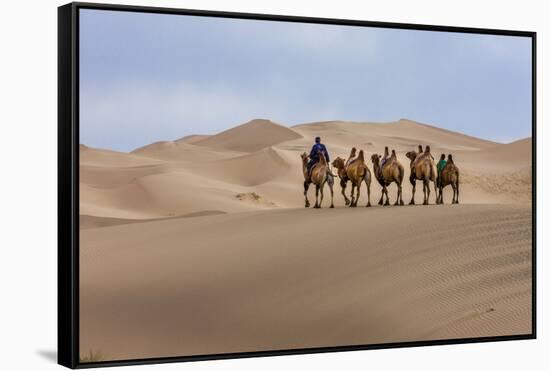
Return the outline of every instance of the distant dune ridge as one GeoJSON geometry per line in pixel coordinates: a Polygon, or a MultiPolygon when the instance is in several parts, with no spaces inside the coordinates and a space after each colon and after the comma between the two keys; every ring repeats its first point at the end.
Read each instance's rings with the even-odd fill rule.
{"type": "Polygon", "coordinates": [[[195,145],[219,149],[225,149],[244,152],[253,152],[287,141],[301,138],[300,134],[284,126],[280,125],[268,120],[259,119],[255,119],[244,124],[227,130],[220,133],[195,142],[195,145]]]}
{"type": "MultiPolygon", "coordinates": [[[[100,351],[107,359],[150,357],[308,347],[528,333],[530,329],[532,138],[502,144],[403,119],[389,123],[331,121],[308,123],[288,127],[263,119],[256,119],[213,135],[191,135],[176,140],[153,143],[126,153],[80,145],[81,309],[81,353],[100,351]],[[452,154],[460,172],[460,205],[436,206],[433,188],[429,206],[378,207],[381,188],[375,180],[371,187],[372,208],[367,209],[364,185],[357,209],[345,209],[338,180],[335,185],[335,209],[318,210],[304,209],[302,163],[299,155],[310,150],[316,135],[321,137],[333,158],[346,157],[353,146],[364,150],[368,167],[372,172],[371,154],[382,154],[385,146],[395,150],[404,167],[403,198],[407,204],[412,196],[406,152],[429,144],[436,161],[441,153],[452,154]]],[[[396,185],[389,186],[390,203],[396,200],[396,185]]],[[[444,193],[445,203],[450,203],[453,191],[448,187],[444,193]]],[[[416,203],[422,202],[422,186],[416,192],[416,203]]],[[[327,188],[323,208],[330,205],[327,188]]]]}

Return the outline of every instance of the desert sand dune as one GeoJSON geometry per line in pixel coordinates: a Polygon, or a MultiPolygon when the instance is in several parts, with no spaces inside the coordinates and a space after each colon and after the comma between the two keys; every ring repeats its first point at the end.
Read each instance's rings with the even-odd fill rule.
{"type": "Polygon", "coordinates": [[[192,144],[196,142],[207,138],[211,136],[209,135],[200,135],[196,134],[194,135],[188,135],[176,140],[176,142],[180,142],[192,144]]]}
{"type": "Polygon", "coordinates": [[[383,151],[384,145],[390,145],[398,151],[404,150],[410,146],[416,147],[419,143],[428,144],[435,148],[469,149],[476,150],[484,148],[490,148],[499,144],[428,125],[422,124],[410,120],[402,119],[396,122],[388,123],[376,123],[335,121],[297,125],[292,128],[310,141],[317,133],[325,138],[326,143],[334,142],[349,147],[350,143],[368,151],[372,149],[382,151],[376,147],[381,146],[383,151]]]}
{"type": "Polygon", "coordinates": [[[194,144],[213,148],[244,152],[254,152],[279,143],[294,139],[300,138],[300,135],[291,129],[268,120],[256,119],[227,130],[194,143],[194,144]]]}
{"type": "Polygon", "coordinates": [[[87,165],[101,167],[126,167],[141,166],[158,164],[162,162],[153,159],[141,157],[142,156],[109,150],[92,148],[81,144],[79,152],[80,154],[80,165],[83,166],[87,165]]]}
{"type": "Polygon", "coordinates": [[[146,157],[169,161],[202,162],[234,157],[243,153],[229,150],[218,151],[203,147],[198,146],[180,141],[165,141],[161,142],[157,142],[134,150],[130,153],[146,157]]]}
{"type": "MultiPolygon", "coordinates": [[[[381,154],[385,145],[395,149],[406,170],[403,191],[404,201],[410,201],[409,162],[404,155],[407,151],[416,149],[418,144],[430,144],[435,158],[441,153],[452,153],[461,171],[461,203],[524,203],[530,201],[531,185],[531,142],[529,138],[508,144],[500,144],[404,119],[392,123],[367,123],[332,121],[297,125],[290,129],[266,120],[254,120],[212,136],[188,136],[176,141],[160,142],[139,148],[129,154],[81,146],[81,193],[82,213],[96,217],[148,219],[182,215],[207,210],[218,210],[229,213],[276,207],[297,207],[303,204],[301,152],[308,152],[315,136],[320,135],[328,147],[332,157],[347,157],[352,146],[364,150],[367,163],[372,172],[370,157],[373,153],[381,154]],[[260,197],[237,199],[236,195],[253,193],[260,197]]],[[[371,189],[372,201],[377,202],[382,189],[374,181],[371,189]]],[[[338,181],[335,187],[335,205],[343,205],[338,181]]],[[[389,187],[390,200],[395,199],[396,188],[394,184],[389,187]]],[[[452,189],[446,188],[445,199],[449,199],[452,189]]],[[[361,203],[366,201],[366,193],[363,187],[361,203]]],[[[431,202],[435,202],[435,194],[432,188],[431,202]]]]}
{"type": "Polygon", "coordinates": [[[240,212],[266,208],[270,209],[276,207],[276,203],[262,197],[257,200],[252,200],[248,198],[238,199],[237,195],[253,192],[250,188],[198,175],[180,168],[175,170],[157,173],[137,178],[125,184],[110,188],[100,188],[81,183],[80,188],[80,213],[90,216],[129,219],[145,219],[171,217],[200,212],[207,210],[218,210],[222,212],[240,212]]]}
{"type": "Polygon", "coordinates": [[[225,214],[225,212],[217,210],[207,210],[203,211],[197,212],[181,215],[176,217],[159,218],[149,219],[127,219],[117,218],[99,217],[88,215],[80,215],[79,220],[81,230],[82,229],[86,229],[126,224],[147,222],[180,218],[198,217],[225,214]]]}
{"type": "MultiPolygon", "coordinates": [[[[99,352],[104,360],[312,347],[519,334],[531,332],[531,138],[503,145],[404,119],[389,124],[335,121],[303,124],[289,128],[264,120],[254,120],[212,136],[189,136],[173,141],[154,143],[126,153],[80,146],[80,265],[81,353],[99,352]],[[335,209],[329,209],[328,187],[322,210],[304,209],[302,164],[299,153],[308,152],[317,134],[326,142],[332,158],[347,157],[352,146],[363,149],[371,172],[370,154],[383,152],[386,145],[395,150],[405,169],[403,200],[410,201],[409,162],[404,153],[429,143],[434,157],[451,152],[460,171],[460,205],[383,207],[376,205],[382,191],[376,180],[371,183],[371,208],[364,208],[367,200],[364,185],[357,209],[345,208],[338,180],[335,185],[335,209]]],[[[396,199],[396,185],[389,186],[390,203],[396,199]]],[[[444,199],[449,204],[453,190],[445,189],[444,199]]],[[[416,201],[420,202],[423,193],[417,190],[416,201]]],[[[436,202],[433,187],[430,202],[436,202]]]]}
{"type": "Polygon", "coordinates": [[[160,162],[149,165],[133,166],[106,166],[80,165],[80,183],[96,188],[103,189],[109,189],[125,185],[143,177],[172,171],[179,167],[169,162],[160,162]]]}
{"type": "Polygon", "coordinates": [[[104,359],[119,359],[298,348],[519,334],[531,332],[531,207],[518,205],[448,205],[441,206],[389,208],[283,209],[145,222],[81,230],[80,255],[80,352],[100,352],[104,359]]]}
{"type": "Polygon", "coordinates": [[[247,186],[253,186],[265,183],[293,170],[292,166],[272,148],[269,147],[253,153],[224,160],[188,167],[196,173],[201,175],[214,177],[219,180],[247,186]]]}
{"type": "Polygon", "coordinates": [[[468,167],[477,172],[484,172],[493,174],[500,173],[514,172],[519,169],[523,170],[531,167],[532,161],[531,157],[532,151],[532,138],[526,138],[506,144],[501,144],[492,148],[482,150],[475,152],[458,152],[454,157],[459,159],[468,167]]]}

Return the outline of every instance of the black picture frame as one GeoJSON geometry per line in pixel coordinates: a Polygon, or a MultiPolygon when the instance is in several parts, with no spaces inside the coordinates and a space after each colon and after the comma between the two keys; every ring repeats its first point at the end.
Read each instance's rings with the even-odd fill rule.
{"type": "Polygon", "coordinates": [[[536,100],[536,32],[399,23],[376,22],[368,21],[229,12],[88,3],[77,2],[58,7],[58,363],[69,368],[81,368],[145,364],[268,356],[392,348],[502,341],[536,339],[536,212],[536,100]],[[215,17],[323,24],[361,26],[398,29],[515,36],[531,38],[532,52],[532,211],[532,333],[523,335],[502,336],[420,341],[298,349],[284,349],[273,351],[263,351],[157,358],[133,359],[79,363],[79,138],[79,13],[80,9],[86,9],[215,17]]]}

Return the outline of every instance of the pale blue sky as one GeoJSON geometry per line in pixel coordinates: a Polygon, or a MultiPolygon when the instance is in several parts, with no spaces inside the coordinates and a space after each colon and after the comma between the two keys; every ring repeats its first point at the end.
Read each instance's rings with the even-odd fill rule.
{"type": "Polygon", "coordinates": [[[310,24],[92,10],[83,9],[80,16],[80,125],[81,143],[96,147],[127,151],[155,141],[176,139],[189,134],[209,134],[218,132],[256,118],[265,118],[290,126],[311,121],[342,120],[384,122],[405,118],[505,143],[531,135],[531,38],[310,24]]]}

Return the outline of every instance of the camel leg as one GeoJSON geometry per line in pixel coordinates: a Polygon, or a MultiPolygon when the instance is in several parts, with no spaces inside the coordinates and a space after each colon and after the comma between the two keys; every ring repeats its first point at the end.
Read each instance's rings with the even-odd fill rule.
{"type": "Polygon", "coordinates": [[[370,183],[365,182],[367,187],[367,193],[368,201],[366,205],[366,207],[370,207],[371,206],[370,195],[370,183]]]}
{"type": "Polygon", "coordinates": [[[304,181],[304,190],[305,202],[305,206],[307,209],[310,205],[310,203],[308,199],[307,192],[308,194],[309,185],[310,183],[306,181],[304,181]]]}
{"type": "Polygon", "coordinates": [[[444,204],[443,193],[443,188],[441,185],[440,190],[440,204],[444,204]]]}
{"type": "MultiPolygon", "coordinates": [[[[437,189],[436,182],[437,181],[433,180],[433,186],[435,187],[433,187],[436,197],[437,195],[437,189]]],[[[429,199],[431,194],[431,190],[432,189],[428,188],[428,202],[429,204],[429,199]]],[[[429,185],[430,185],[429,181],[428,184],[429,185]]]]}
{"type": "Polygon", "coordinates": [[[410,181],[412,185],[412,193],[411,202],[410,200],[409,205],[414,205],[415,203],[415,199],[414,201],[415,196],[416,184],[416,179],[411,176],[410,179],[410,181]]]}
{"type": "Polygon", "coordinates": [[[434,183],[435,201],[436,204],[439,204],[439,177],[436,177],[434,183]]]}
{"type": "Polygon", "coordinates": [[[328,184],[329,189],[331,197],[331,201],[330,208],[334,208],[333,200],[334,194],[333,190],[334,184],[334,179],[332,176],[328,176],[327,179],[326,183],[328,184]]]}
{"type": "MultiPolygon", "coordinates": [[[[430,195],[432,194],[432,190],[430,188],[430,182],[429,178],[426,182],[426,189],[428,192],[428,194],[426,196],[426,205],[429,205],[430,203],[430,195]]],[[[434,182],[434,192],[435,190],[435,180],[434,182]]]]}
{"type": "Polygon", "coordinates": [[[319,197],[319,193],[320,187],[317,185],[315,185],[316,189],[316,194],[315,192],[316,198],[316,199],[315,203],[314,208],[319,208],[319,203],[318,201],[319,197]]]}
{"type": "Polygon", "coordinates": [[[384,185],[383,190],[383,192],[386,196],[386,200],[384,204],[384,206],[386,206],[390,205],[388,192],[387,188],[388,187],[384,185]]]}
{"type": "Polygon", "coordinates": [[[320,187],[319,185],[320,191],[320,195],[321,195],[319,203],[319,207],[320,209],[324,198],[324,182],[320,187]]]}
{"type": "Polygon", "coordinates": [[[456,200],[457,196],[456,198],[456,185],[455,183],[451,183],[451,187],[453,187],[453,202],[451,203],[455,204],[457,203],[456,200]]]}
{"type": "Polygon", "coordinates": [[[423,205],[428,205],[429,203],[429,180],[423,180],[423,186],[424,200],[423,205]]]}
{"type": "Polygon", "coordinates": [[[456,204],[460,203],[459,202],[459,181],[457,178],[456,187],[456,204]]]}
{"type": "Polygon", "coordinates": [[[341,192],[345,200],[345,205],[349,205],[350,203],[350,201],[347,196],[346,197],[345,190],[347,185],[347,181],[341,180],[340,182],[341,188],[341,192]]]}
{"type": "Polygon", "coordinates": [[[354,207],[357,207],[357,205],[360,195],[361,182],[360,181],[357,187],[357,195],[356,195],[354,207]]]}
{"type": "Polygon", "coordinates": [[[402,188],[401,184],[397,183],[396,182],[397,188],[397,198],[394,204],[394,206],[399,206],[404,204],[402,198],[402,188]]]}
{"type": "Polygon", "coordinates": [[[378,203],[378,205],[383,205],[384,191],[384,189],[382,189],[382,192],[381,197],[378,203]]]}
{"type": "Polygon", "coordinates": [[[349,207],[355,207],[355,185],[352,181],[351,192],[351,201],[349,207]]]}
{"type": "Polygon", "coordinates": [[[427,190],[426,189],[426,181],[424,180],[422,181],[423,193],[423,205],[426,205],[427,204],[426,199],[427,190]]]}

